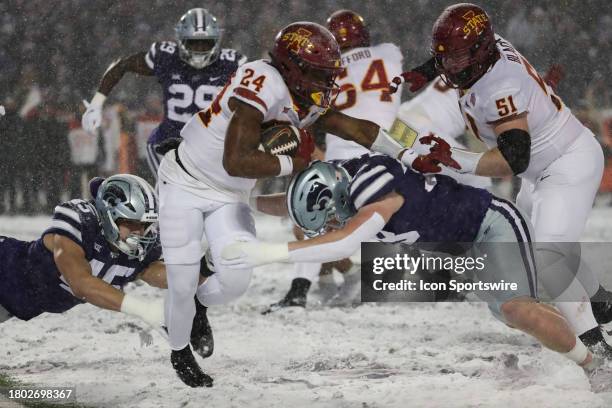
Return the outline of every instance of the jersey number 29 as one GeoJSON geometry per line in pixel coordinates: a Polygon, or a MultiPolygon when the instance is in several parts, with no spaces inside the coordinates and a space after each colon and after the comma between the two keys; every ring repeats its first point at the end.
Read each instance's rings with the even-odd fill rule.
{"type": "Polygon", "coordinates": [[[207,109],[218,93],[220,88],[216,86],[206,85],[201,85],[194,91],[188,84],[173,84],[167,89],[173,97],[168,99],[167,104],[168,112],[167,117],[172,120],[186,123],[195,112],[193,110],[189,110],[179,113],[177,109],[186,110],[194,103],[200,110],[207,109]]]}

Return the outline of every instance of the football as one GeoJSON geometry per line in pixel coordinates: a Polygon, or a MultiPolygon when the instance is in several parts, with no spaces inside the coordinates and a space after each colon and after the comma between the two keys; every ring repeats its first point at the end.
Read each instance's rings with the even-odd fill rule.
{"type": "Polygon", "coordinates": [[[274,155],[288,155],[293,157],[298,150],[300,141],[299,130],[293,126],[285,124],[280,124],[268,128],[263,131],[261,137],[261,146],[265,152],[274,155]]]}

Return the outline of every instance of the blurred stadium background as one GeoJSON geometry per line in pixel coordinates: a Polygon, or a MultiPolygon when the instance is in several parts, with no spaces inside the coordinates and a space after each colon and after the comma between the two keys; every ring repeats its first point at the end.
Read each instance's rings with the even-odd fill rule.
{"type": "MultiPolygon", "coordinates": [[[[252,59],[264,58],[276,32],[287,23],[298,20],[310,20],[323,23],[329,14],[340,8],[350,8],[362,14],[373,35],[373,43],[392,42],[400,46],[405,56],[404,67],[408,68],[427,59],[431,27],[436,17],[445,6],[455,2],[438,0],[335,1],[331,0],[229,0],[214,2],[143,0],[101,1],[69,0],[54,2],[43,0],[9,0],[0,2],[0,103],[6,107],[7,115],[0,119],[0,145],[4,155],[0,163],[0,213],[47,213],[62,199],[86,194],[85,181],[92,175],[131,172],[148,176],[144,152],[145,140],[162,115],[161,90],[154,79],[127,75],[107,100],[102,130],[96,135],[87,134],[80,127],[83,100],[91,97],[104,70],[115,58],[148,49],[153,41],[174,39],[173,28],[180,16],[191,7],[206,7],[217,16],[225,30],[223,46],[237,49],[252,59]]],[[[609,163],[612,150],[612,9],[609,0],[502,0],[478,2],[492,15],[495,30],[508,39],[543,73],[551,63],[562,64],[566,74],[558,90],[564,101],[597,136],[604,147],[609,163]]],[[[612,167],[608,167],[600,189],[607,196],[612,190],[612,167]]],[[[598,201],[608,204],[608,197],[598,201]]],[[[403,99],[411,97],[406,91],[403,99]]]]}

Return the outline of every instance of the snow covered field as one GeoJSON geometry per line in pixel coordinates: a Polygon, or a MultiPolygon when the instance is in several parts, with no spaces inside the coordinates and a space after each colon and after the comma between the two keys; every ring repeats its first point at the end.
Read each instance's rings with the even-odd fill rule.
{"type": "MultiPolygon", "coordinates": [[[[181,383],[170,366],[168,348],[163,338],[154,332],[152,346],[143,345],[137,320],[87,305],[77,307],[63,315],[46,314],[28,322],[13,320],[0,324],[0,373],[9,374],[22,381],[50,386],[76,386],[78,401],[94,407],[466,407],[612,407],[612,393],[593,394],[585,377],[579,368],[554,353],[544,350],[528,337],[506,327],[492,318],[484,304],[455,303],[439,304],[368,304],[352,309],[325,309],[315,306],[307,310],[290,310],[266,316],[260,315],[261,308],[284,295],[290,279],[287,265],[256,269],[249,292],[235,304],[211,309],[209,313],[215,333],[215,354],[201,364],[215,380],[213,388],[189,389],[181,383]]],[[[26,239],[35,239],[49,222],[48,217],[0,217],[0,234],[26,239]]],[[[598,208],[592,214],[584,237],[585,241],[612,241],[612,209],[598,208]]],[[[258,218],[260,237],[278,240],[289,235],[289,228],[273,218],[258,218]]],[[[144,285],[130,288],[144,295],[156,296],[159,292],[144,285]]]]}

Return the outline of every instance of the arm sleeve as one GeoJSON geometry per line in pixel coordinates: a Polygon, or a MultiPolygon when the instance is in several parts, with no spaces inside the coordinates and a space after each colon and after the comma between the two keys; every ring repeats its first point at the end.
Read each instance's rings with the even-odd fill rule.
{"type": "Polygon", "coordinates": [[[357,210],[380,199],[391,192],[395,191],[398,183],[404,175],[404,171],[402,165],[396,160],[388,156],[382,155],[377,155],[369,158],[366,164],[361,166],[354,176],[349,185],[349,190],[350,200],[357,210]]]}
{"type": "Polygon", "coordinates": [[[349,257],[358,250],[362,242],[370,241],[376,237],[376,234],[384,228],[385,224],[384,218],[379,214],[375,212],[371,217],[362,224],[352,233],[340,240],[289,251],[289,262],[320,262],[322,263],[334,261],[349,257]]]}

